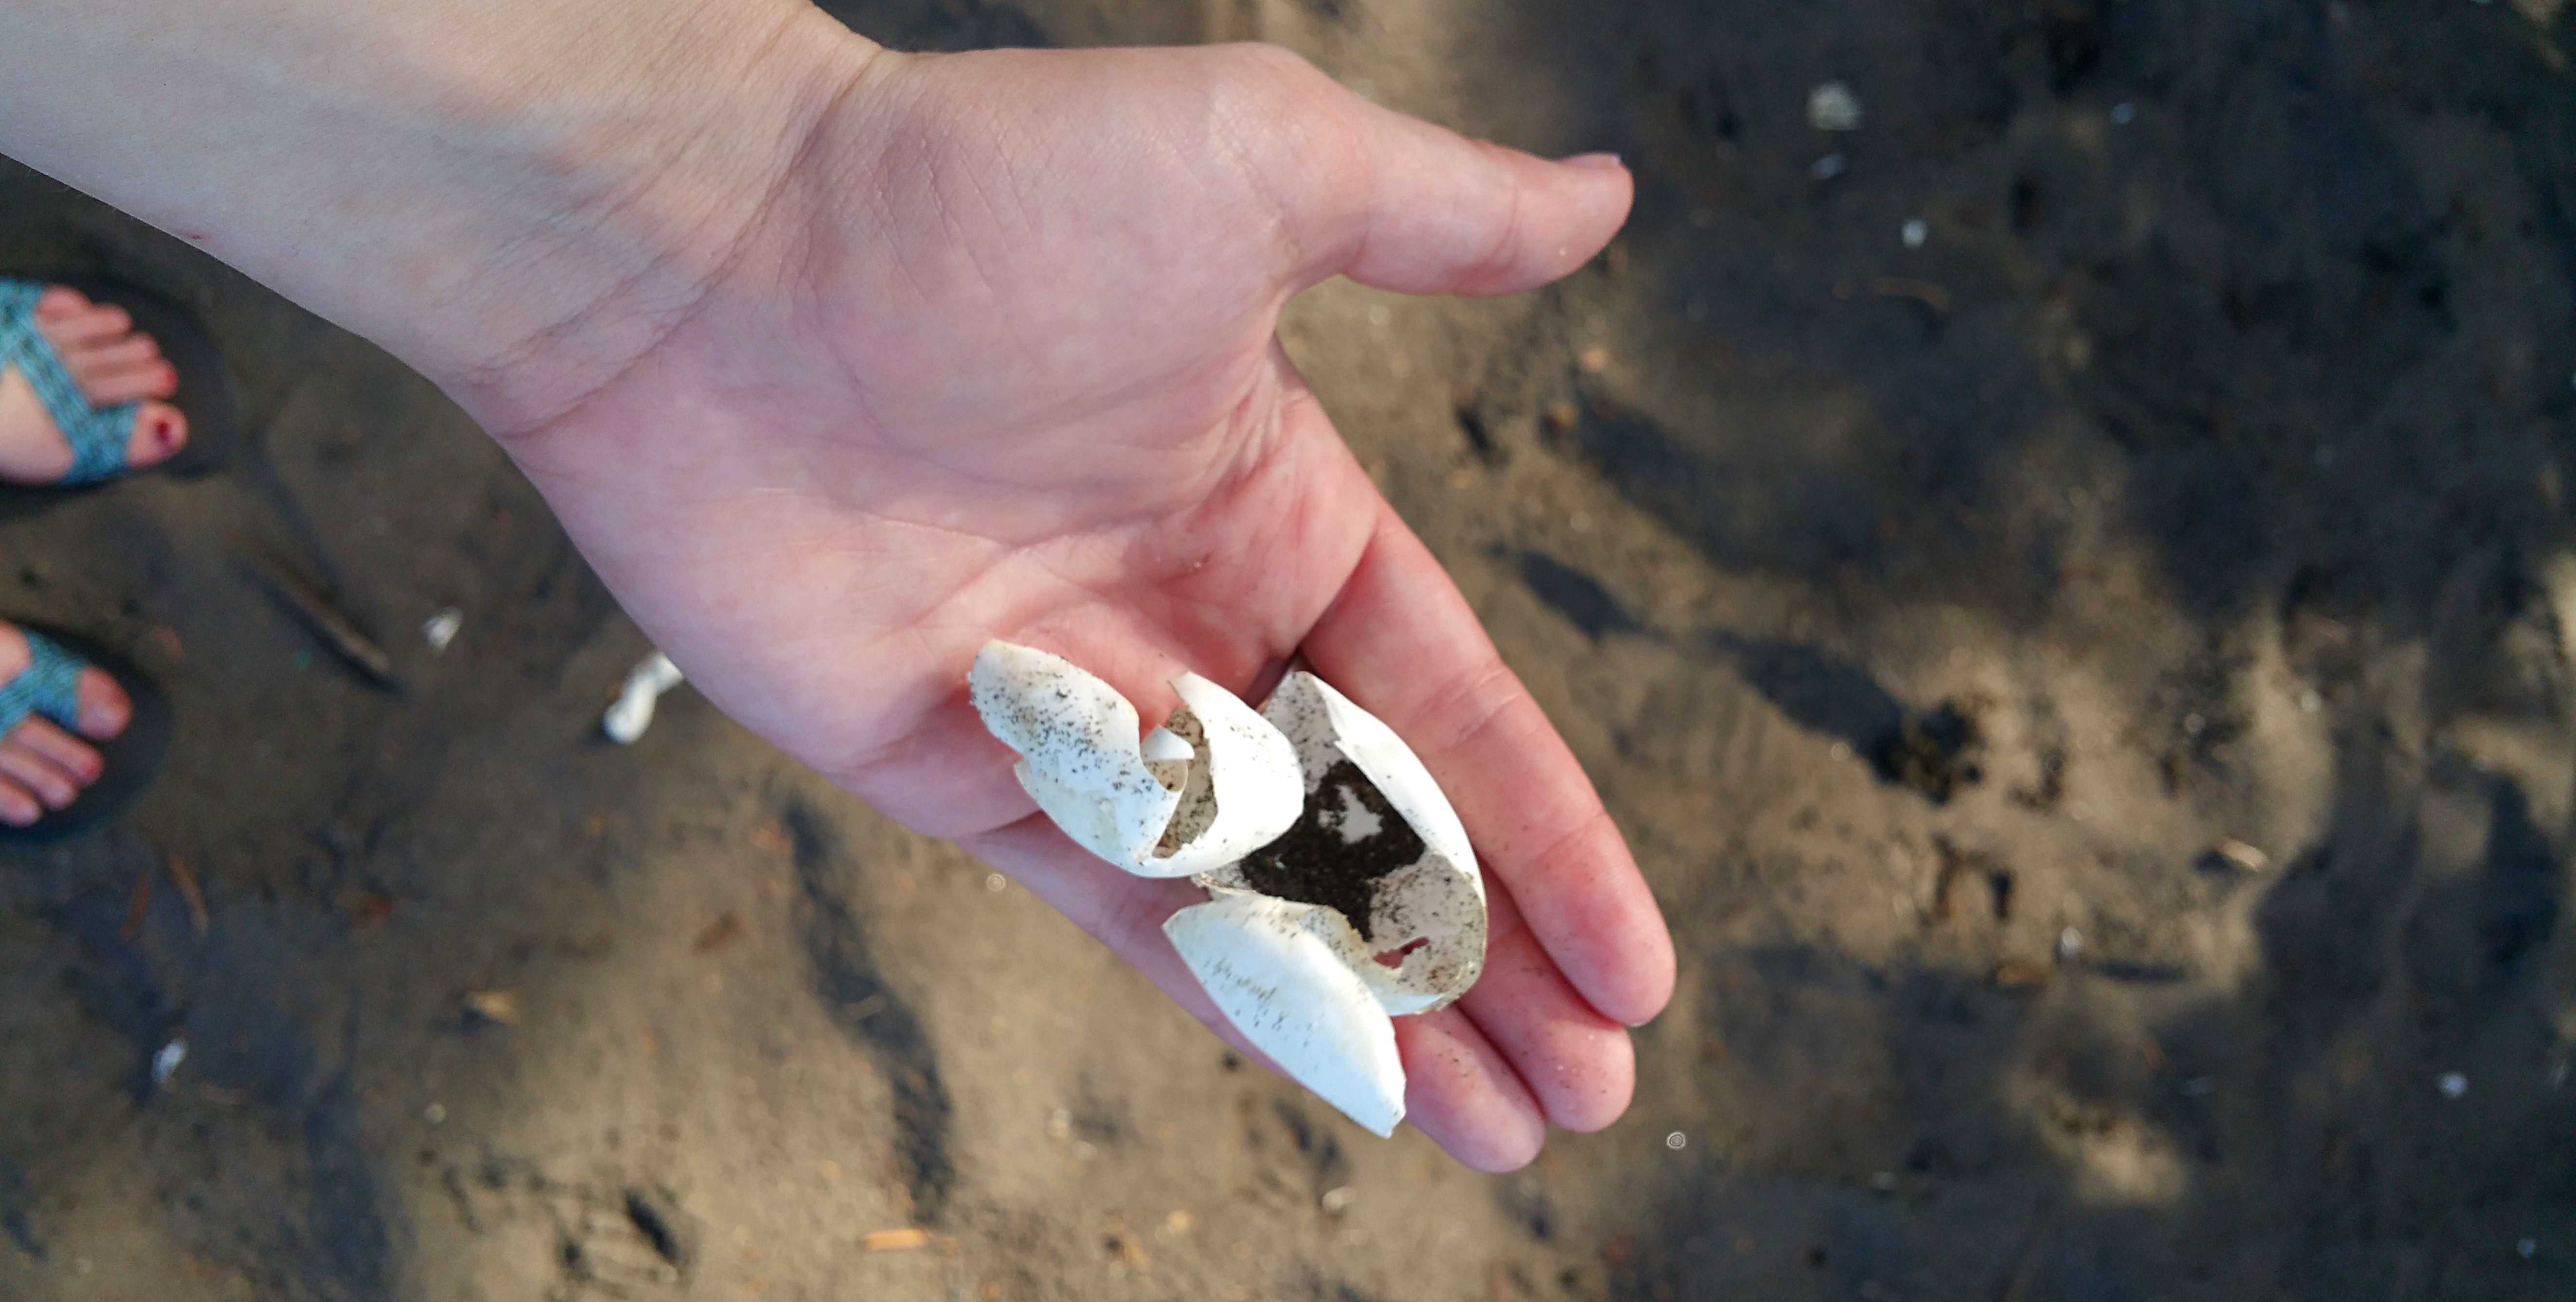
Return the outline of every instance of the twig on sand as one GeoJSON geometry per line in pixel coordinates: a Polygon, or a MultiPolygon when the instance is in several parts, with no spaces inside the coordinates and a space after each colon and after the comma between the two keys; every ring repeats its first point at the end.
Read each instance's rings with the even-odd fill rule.
{"type": "Polygon", "coordinates": [[[131,891],[127,916],[118,934],[120,939],[130,944],[140,937],[148,913],[151,890],[151,868],[147,865],[137,873],[131,891]]]}
{"type": "Polygon", "coordinates": [[[1938,313],[1947,313],[1949,305],[1949,296],[1942,287],[1924,280],[1890,277],[1879,277],[1872,280],[1870,286],[1872,293],[1885,297],[1909,298],[1922,303],[1938,313]]]}
{"type": "MultiPolygon", "coordinates": [[[[190,864],[183,858],[167,849],[160,837],[147,829],[138,826],[135,830],[154,860],[167,875],[179,893],[189,915],[192,931],[201,938],[210,930],[210,914],[199,881],[190,864]]],[[[138,898],[148,899],[148,879],[152,870],[148,864],[138,877],[138,898]]],[[[138,914],[128,925],[139,931],[141,920],[138,904],[138,914]]]]}
{"type": "Polygon", "coordinates": [[[316,592],[275,563],[254,552],[246,552],[246,562],[254,574],[338,654],[378,686],[399,691],[402,685],[385,650],[316,592]]]}
{"type": "Polygon", "coordinates": [[[210,926],[210,916],[201,890],[192,868],[185,859],[173,854],[164,853],[161,857],[163,866],[179,892],[186,906],[193,930],[200,936],[206,935],[210,926]]]}
{"type": "Polygon", "coordinates": [[[2021,1302],[2042,1260],[2042,1253],[2057,1216],[2057,1204],[2044,1194],[2036,1222],[2013,1277],[1999,1296],[1999,1302],[2021,1302]]]}

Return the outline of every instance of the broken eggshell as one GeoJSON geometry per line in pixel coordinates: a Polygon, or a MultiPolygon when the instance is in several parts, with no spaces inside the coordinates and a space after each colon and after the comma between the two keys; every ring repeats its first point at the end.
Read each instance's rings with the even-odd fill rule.
{"type": "Polygon", "coordinates": [[[1182,909],[1164,923],[1165,932],[1221,1012],[1283,1072],[1374,1133],[1388,1137],[1404,1114],[1405,1078],[1389,1018],[1332,933],[1350,931],[1349,924],[1330,908],[1215,887],[1211,902],[1182,909]]]}
{"type": "Polygon", "coordinates": [[[1388,726],[1309,672],[1289,674],[1264,707],[1263,715],[1295,744],[1305,794],[1303,816],[1285,835],[1238,861],[1199,877],[1199,884],[1328,906],[1345,924],[1328,942],[1359,973],[1388,1015],[1409,1015],[1437,1009],[1461,996],[1481,972],[1486,938],[1486,901],[1483,884],[1462,823],[1420,759],[1388,726]]]}
{"type": "Polygon", "coordinates": [[[684,681],[683,674],[667,656],[656,650],[639,662],[626,677],[619,697],[604,713],[602,723],[604,734],[619,744],[631,744],[638,740],[653,720],[658,698],[684,681]]]}
{"type": "Polygon", "coordinates": [[[971,697],[990,730],[1024,757],[1015,770],[1023,786],[1070,838],[1128,871],[1149,877],[1193,876],[1212,899],[1176,912],[1163,926],[1178,953],[1227,1019],[1286,1073],[1374,1132],[1387,1135],[1402,1117],[1405,1080],[1390,1017],[1434,1010],[1461,996],[1481,971],[1487,930],[1484,887],[1462,824],[1424,765],[1390,728],[1310,673],[1291,673],[1259,714],[1218,686],[1188,674],[1173,682],[1185,705],[1162,727],[1140,738],[1138,712],[1112,687],[1059,657],[997,641],[984,646],[970,675],[971,697]]]}
{"type": "Polygon", "coordinates": [[[1237,697],[1211,681],[1186,672],[1171,681],[1182,702],[1162,727],[1142,738],[1140,715],[1111,685],[1054,654],[996,640],[982,646],[969,676],[970,698],[989,731],[1023,757],[1013,769],[1022,786],[1056,825],[1086,849],[1130,873],[1155,879],[1190,876],[1216,870],[1282,835],[1301,815],[1303,803],[1295,748],[1279,730],[1237,697]]]}
{"type": "Polygon", "coordinates": [[[1465,993],[1482,969],[1487,928],[1484,888],[1462,824],[1418,757],[1386,725],[1311,674],[1298,671],[1280,685],[1263,714],[1296,744],[1305,795],[1304,817],[1286,834],[1241,861],[1195,879],[1211,891],[1211,902],[1182,909],[1164,924],[1180,955],[1234,1026],[1292,1077],[1366,1127],[1384,1136],[1403,1115],[1404,1073],[1395,1052],[1391,1016],[1430,1012],[1465,993]]]}

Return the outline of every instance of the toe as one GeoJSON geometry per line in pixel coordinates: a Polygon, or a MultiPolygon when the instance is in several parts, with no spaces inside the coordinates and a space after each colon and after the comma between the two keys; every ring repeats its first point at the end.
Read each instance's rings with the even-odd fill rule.
{"type": "Polygon", "coordinates": [[[25,746],[68,774],[73,781],[84,786],[98,780],[104,769],[104,760],[97,749],[42,717],[30,717],[22,722],[8,737],[10,743],[25,746]]]}
{"type": "Polygon", "coordinates": [[[4,775],[0,775],[0,822],[12,826],[24,827],[34,823],[42,816],[43,808],[36,798],[24,788],[4,775]]]}
{"type": "Polygon", "coordinates": [[[174,395],[177,385],[177,374],[165,361],[153,360],[81,377],[83,395],[94,407],[107,407],[150,399],[166,399],[174,395]]]}
{"type": "Polygon", "coordinates": [[[126,693],[111,676],[93,666],[82,671],[76,683],[79,732],[96,741],[110,739],[123,731],[131,717],[131,703],[126,693]]]}
{"type": "Polygon", "coordinates": [[[60,349],[61,357],[66,369],[77,383],[88,389],[96,377],[159,361],[160,355],[156,342],[147,335],[129,334],[109,339],[88,342],[60,349]]]}
{"type": "Polygon", "coordinates": [[[185,415],[165,402],[144,402],[139,408],[126,450],[126,461],[130,468],[139,469],[159,463],[174,455],[186,444],[187,426],[185,415]]]}
{"type": "Polygon", "coordinates": [[[9,739],[0,739],[0,776],[4,776],[35,797],[45,808],[58,809],[68,806],[78,795],[82,785],[68,773],[16,739],[14,733],[9,739]]]}
{"type": "Polygon", "coordinates": [[[66,286],[55,285],[44,290],[36,303],[36,315],[43,320],[58,319],[88,309],[91,305],[89,300],[79,292],[66,286]]]}
{"type": "Polygon", "coordinates": [[[58,353],[68,354],[117,340],[131,333],[131,319],[122,309],[103,305],[88,305],[52,318],[39,320],[39,330],[53,345],[58,353]]]}

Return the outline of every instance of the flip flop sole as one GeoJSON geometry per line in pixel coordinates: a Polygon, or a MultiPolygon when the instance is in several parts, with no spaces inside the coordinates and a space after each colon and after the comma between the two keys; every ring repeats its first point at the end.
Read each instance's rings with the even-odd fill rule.
{"type": "Polygon", "coordinates": [[[165,694],[151,679],[129,661],[76,634],[33,621],[9,621],[20,629],[44,634],[116,680],[133,704],[128,727],[105,742],[91,741],[104,759],[102,775],[65,808],[51,811],[25,828],[0,825],[0,847],[22,847],[53,843],[95,831],[115,821],[141,799],[164,769],[175,730],[175,715],[165,694]]]}

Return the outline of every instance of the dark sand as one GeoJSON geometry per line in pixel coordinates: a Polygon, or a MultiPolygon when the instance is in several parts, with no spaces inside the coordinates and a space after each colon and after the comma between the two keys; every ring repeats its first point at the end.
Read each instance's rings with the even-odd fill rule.
{"type": "Polygon", "coordinates": [[[1533,0],[850,5],[854,25],[910,48],[1274,38],[1384,102],[1547,153],[1612,147],[1637,166],[1641,198],[1619,247],[1560,288],[1496,303],[1410,302],[1331,285],[1294,305],[1289,345],[1388,492],[1446,560],[1607,793],[1680,936],[1680,996],[1638,1039],[1642,1090],[1628,1119],[1502,1179],[1461,1172],[1413,1133],[1380,1143],[1220,1047],[1072,928],[953,850],[904,836],[680,692],[633,750],[596,740],[595,716],[643,645],[504,459],[417,377],[198,257],[21,171],[0,171],[0,267],[115,271],[190,295],[231,348],[258,436],[224,478],[140,481],[0,521],[0,608],[89,630],[165,675],[186,718],[173,769],[126,830],[0,871],[0,1297],[15,1299],[1711,1299],[2514,1299],[2576,1290],[2576,952],[2566,928],[2576,710],[2576,387],[2576,5],[2245,0],[1554,4],[1533,0]],[[253,551],[293,567],[386,641],[406,689],[363,686],[243,568],[253,551]],[[1848,81],[1866,118],[1845,136],[1807,125],[1808,89],[1848,81]],[[211,925],[198,935],[160,855],[192,866],[211,925]],[[433,658],[416,629],[453,604],[464,632],[433,658]],[[189,1055],[157,1090],[146,1065],[177,1034],[189,1055]],[[868,1233],[917,1226],[924,1246],[871,1251],[868,1233]]]}

